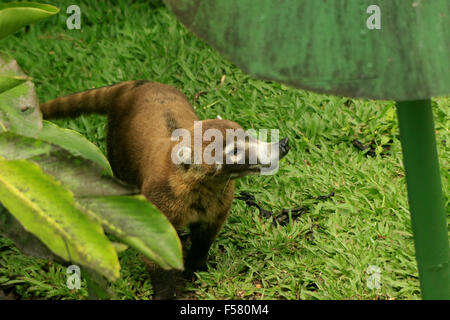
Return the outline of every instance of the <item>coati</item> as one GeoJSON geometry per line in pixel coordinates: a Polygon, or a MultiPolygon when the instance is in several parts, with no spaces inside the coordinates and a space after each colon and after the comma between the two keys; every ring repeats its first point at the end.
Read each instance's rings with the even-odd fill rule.
{"type": "MultiPolygon", "coordinates": [[[[185,273],[191,277],[195,271],[205,268],[208,250],[221,229],[228,215],[234,195],[234,179],[250,174],[257,173],[268,164],[263,162],[261,153],[257,146],[263,142],[246,140],[240,147],[243,151],[243,159],[247,161],[235,161],[238,153],[236,141],[229,142],[223,139],[222,154],[213,154],[217,158],[223,158],[222,163],[196,163],[192,161],[195,151],[195,141],[184,151],[181,162],[173,161],[173,149],[178,143],[171,138],[175,130],[184,129],[192,134],[199,119],[184,94],[171,86],[154,82],[140,80],[126,82],[60,97],[40,105],[44,118],[72,117],[82,114],[98,113],[108,115],[107,147],[108,157],[114,173],[116,177],[139,187],[143,195],[164,213],[178,232],[189,226],[191,237],[191,245],[185,257],[185,273]],[[251,164],[248,160],[253,150],[256,155],[256,163],[251,164]],[[225,163],[230,157],[235,160],[231,163],[225,163]]],[[[176,272],[153,268],[150,273],[155,298],[164,299],[173,298],[175,293],[176,272]]],[[[201,121],[203,131],[210,129],[218,130],[225,137],[228,129],[243,130],[238,124],[229,120],[209,119],[201,121]]],[[[289,150],[288,138],[269,144],[272,151],[264,154],[270,158],[281,159],[289,150]]],[[[209,142],[202,139],[200,147],[202,153],[207,147],[209,142]]]]}

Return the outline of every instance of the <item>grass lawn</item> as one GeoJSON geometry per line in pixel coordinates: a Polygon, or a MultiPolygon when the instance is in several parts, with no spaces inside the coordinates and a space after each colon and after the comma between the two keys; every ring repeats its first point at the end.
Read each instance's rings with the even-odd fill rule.
{"type": "MultiPolygon", "coordinates": [[[[82,11],[82,30],[68,30],[65,24],[66,8],[74,2],[70,0],[47,1],[61,8],[60,14],[0,41],[0,49],[14,55],[25,72],[33,77],[40,100],[44,101],[63,95],[127,80],[146,79],[173,85],[185,93],[201,119],[220,117],[235,121],[246,129],[280,129],[280,137],[289,136],[292,149],[283,161],[277,175],[245,178],[237,181],[237,193],[244,191],[252,193],[261,207],[278,215],[283,208],[306,207],[307,213],[283,226],[273,224],[272,219],[261,216],[255,207],[248,207],[243,200],[235,200],[229,220],[211,249],[207,272],[199,272],[196,281],[186,285],[182,296],[197,299],[420,299],[420,291],[411,230],[395,107],[394,102],[362,100],[316,94],[294,89],[276,83],[251,79],[183,27],[159,1],[130,0],[78,1],[82,11]],[[378,275],[371,273],[370,265],[379,267],[380,287],[371,289],[366,282],[378,275]],[[373,145],[370,156],[353,145],[355,139],[366,145],[373,145]],[[333,197],[317,198],[335,192],[333,197]]],[[[0,287],[23,299],[47,298],[58,299],[87,299],[85,281],[81,290],[69,290],[66,286],[66,269],[56,264],[30,258],[20,254],[10,241],[0,238],[0,287]]],[[[152,297],[152,287],[137,251],[130,249],[120,255],[122,268],[121,277],[113,286],[120,299],[147,299],[152,297]]],[[[449,126],[450,96],[432,99],[442,177],[448,217],[450,139],[449,126]]],[[[95,115],[55,121],[58,125],[77,130],[105,151],[106,122],[104,117],[95,115]]]]}

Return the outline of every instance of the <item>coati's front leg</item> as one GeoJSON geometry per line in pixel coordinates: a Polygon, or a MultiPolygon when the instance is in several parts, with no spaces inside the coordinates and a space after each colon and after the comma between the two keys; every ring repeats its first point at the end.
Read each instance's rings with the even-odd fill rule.
{"type": "Polygon", "coordinates": [[[219,233],[226,218],[226,214],[224,217],[220,217],[217,221],[209,222],[197,222],[190,225],[191,246],[186,255],[184,276],[188,279],[192,279],[194,272],[206,270],[206,263],[209,249],[219,233]]]}
{"type": "MultiPolygon", "coordinates": [[[[226,217],[226,215],[211,223],[202,222],[198,222],[190,225],[191,245],[186,255],[184,277],[191,280],[195,271],[206,270],[206,262],[210,247],[220,231],[226,217]]],[[[154,299],[164,300],[175,299],[176,285],[181,275],[181,272],[177,270],[165,270],[156,265],[156,264],[145,259],[149,271],[154,293],[153,296],[154,299]]]]}
{"type": "Polygon", "coordinates": [[[153,299],[160,300],[170,300],[175,298],[177,280],[178,280],[181,274],[180,270],[165,270],[153,263],[147,265],[153,289],[153,299]]]}

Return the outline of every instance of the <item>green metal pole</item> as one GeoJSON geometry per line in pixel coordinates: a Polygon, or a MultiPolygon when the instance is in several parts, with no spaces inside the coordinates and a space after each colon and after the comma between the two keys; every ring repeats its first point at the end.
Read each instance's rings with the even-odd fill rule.
{"type": "Polygon", "coordinates": [[[450,299],[450,266],[449,261],[450,253],[449,242],[440,175],[438,158],[436,146],[433,117],[430,100],[419,100],[397,102],[397,109],[407,186],[408,196],[417,262],[423,299],[450,299]]]}

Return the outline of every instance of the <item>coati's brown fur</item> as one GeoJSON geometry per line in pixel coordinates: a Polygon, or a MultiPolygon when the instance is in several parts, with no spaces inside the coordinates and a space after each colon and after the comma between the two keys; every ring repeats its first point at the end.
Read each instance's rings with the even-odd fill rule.
{"type": "MultiPolygon", "coordinates": [[[[191,273],[205,266],[208,251],[211,244],[216,237],[226,219],[233,200],[234,182],[227,170],[236,170],[236,166],[232,167],[223,166],[219,171],[215,165],[199,164],[174,164],[171,158],[172,148],[179,142],[171,141],[172,130],[183,128],[193,131],[194,121],[200,121],[185,96],[176,89],[168,85],[145,81],[130,81],[61,97],[40,105],[44,118],[66,117],[92,113],[108,114],[107,150],[109,159],[114,173],[118,178],[140,187],[143,194],[166,215],[178,231],[189,225],[191,232],[191,247],[187,255],[185,264],[186,272],[191,273]]],[[[172,273],[156,269],[151,273],[156,298],[173,298],[175,286],[175,278],[172,273]]],[[[210,128],[219,129],[225,138],[225,129],[238,129],[242,127],[231,121],[214,119],[202,121],[203,132],[210,128]]],[[[239,167],[241,171],[245,173],[245,167],[239,167]]]]}

